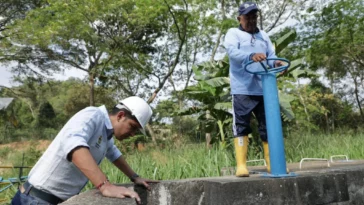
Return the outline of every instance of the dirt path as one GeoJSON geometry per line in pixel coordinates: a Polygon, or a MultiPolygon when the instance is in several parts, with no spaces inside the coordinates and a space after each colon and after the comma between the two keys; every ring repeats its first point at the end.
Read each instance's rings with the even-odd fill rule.
{"type": "MultiPolygon", "coordinates": [[[[5,151],[5,154],[10,154],[16,152],[20,152],[28,150],[32,147],[33,147],[37,150],[41,151],[45,151],[51,142],[52,141],[46,140],[33,140],[29,141],[26,141],[16,142],[5,144],[1,144],[0,147],[0,152],[1,150],[5,151]]],[[[0,165],[7,166],[12,166],[12,162],[5,158],[0,157],[0,165]]],[[[9,170],[2,168],[4,169],[0,169],[0,176],[9,170]]]]}
{"type": "Polygon", "coordinates": [[[43,151],[44,150],[48,147],[51,142],[52,141],[46,140],[39,140],[37,141],[27,141],[15,142],[7,144],[2,144],[0,145],[0,149],[2,149],[6,147],[10,148],[13,150],[22,151],[20,150],[25,150],[30,148],[30,146],[35,146],[36,149],[39,150],[43,151]]]}

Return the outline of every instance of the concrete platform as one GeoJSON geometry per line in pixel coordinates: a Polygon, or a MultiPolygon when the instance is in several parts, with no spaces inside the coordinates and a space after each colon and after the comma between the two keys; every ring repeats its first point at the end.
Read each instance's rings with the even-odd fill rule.
{"type": "MultiPolygon", "coordinates": [[[[249,205],[258,204],[281,205],[327,204],[334,205],[364,204],[364,161],[337,161],[328,163],[324,161],[322,162],[310,162],[287,164],[290,171],[298,175],[294,177],[278,178],[270,178],[262,177],[266,167],[260,166],[248,167],[252,173],[250,177],[238,178],[229,174],[227,176],[208,178],[200,178],[169,181],[162,181],[161,183],[152,185],[152,191],[148,192],[144,188],[127,184],[121,184],[137,191],[142,199],[142,204],[155,205],[236,205],[245,204],[249,205]]],[[[137,204],[134,200],[129,198],[123,199],[107,198],[102,196],[98,190],[93,189],[71,198],[62,204],[67,205],[76,205],[103,204],[108,205],[117,204],[122,205],[137,204]]],[[[225,175],[229,172],[234,173],[234,168],[225,168],[225,175]]]]}

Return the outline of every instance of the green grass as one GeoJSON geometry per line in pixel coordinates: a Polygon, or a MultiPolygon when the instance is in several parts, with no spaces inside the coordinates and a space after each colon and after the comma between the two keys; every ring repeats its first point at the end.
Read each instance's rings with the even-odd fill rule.
{"type": "Polygon", "coordinates": [[[333,155],[347,155],[351,159],[364,159],[364,134],[342,134],[322,135],[324,134],[310,135],[304,134],[302,135],[293,137],[286,139],[285,143],[286,157],[287,162],[299,162],[303,158],[325,158],[329,159],[333,155]]]}
{"type": "MultiPolygon", "coordinates": [[[[157,147],[153,148],[149,147],[146,151],[139,152],[135,150],[124,154],[124,156],[132,168],[143,177],[151,179],[162,180],[169,180],[189,178],[220,176],[220,169],[224,167],[230,167],[235,166],[235,162],[233,148],[229,142],[227,149],[222,149],[216,146],[210,149],[206,149],[204,144],[187,144],[180,146],[169,145],[162,149],[157,147]]],[[[330,135],[318,134],[306,134],[291,136],[285,139],[286,158],[287,162],[298,162],[303,158],[325,158],[329,159],[331,155],[346,155],[351,159],[364,159],[364,134],[350,134],[334,134],[330,135]]],[[[109,161],[105,160],[101,163],[101,168],[113,183],[130,183],[129,179],[120,172],[109,161]]],[[[1,162],[5,165],[10,162],[17,162],[16,165],[20,164],[22,157],[22,153],[15,150],[6,150],[0,149],[1,162]]],[[[35,161],[40,155],[40,153],[30,148],[25,155],[26,157],[24,165],[34,165],[35,161]]],[[[263,158],[263,154],[260,146],[249,147],[249,160],[263,158]]],[[[5,198],[9,200],[15,193],[16,188],[9,189],[5,192],[0,194],[0,200],[5,198]]],[[[19,174],[17,170],[5,172],[0,172],[2,177],[15,177],[19,174]]],[[[92,188],[92,184],[88,184],[84,190],[92,188]]]]}
{"type": "MultiPolygon", "coordinates": [[[[231,166],[231,162],[233,161],[233,155],[225,150],[221,150],[216,146],[211,149],[206,149],[204,144],[190,144],[177,148],[173,147],[162,150],[151,150],[143,152],[134,152],[131,154],[125,156],[128,162],[141,176],[159,180],[166,179],[179,179],[197,177],[203,177],[218,176],[220,167],[231,166]]],[[[126,183],[129,179],[122,177],[112,178],[117,176],[119,172],[111,172],[110,179],[116,179],[126,183]]],[[[111,163],[103,163],[102,168],[106,170],[111,169],[111,163]]]]}

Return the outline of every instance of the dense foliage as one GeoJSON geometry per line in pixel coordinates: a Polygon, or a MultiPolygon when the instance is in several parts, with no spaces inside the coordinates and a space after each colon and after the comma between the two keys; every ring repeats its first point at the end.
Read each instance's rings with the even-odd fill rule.
{"type": "MultiPolygon", "coordinates": [[[[151,140],[155,143],[173,142],[185,139],[196,141],[207,140],[208,144],[219,141],[225,146],[231,136],[231,124],[228,70],[228,65],[222,45],[223,38],[228,28],[236,26],[236,10],[240,1],[208,1],[192,0],[180,1],[168,0],[148,1],[142,0],[112,1],[86,1],[82,0],[65,2],[60,0],[39,1],[31,0],[0,1],[6,10],[1,11],[0,32],[0,53],[1,69],[10,68],[14,74],[15,85],[11,87],[1,86],[0,96],[16,98],[9,108],[1,111],[0,141],[4,142],[25,138],[52,138],[70,116],[86,106],[106,104],[109,109],[118,99],[132,95],[139,95],[150,102],[155,111],[152,120],[148,126],[148,138],[138,138],[137,142],[151,140]],[[71,79],[62,82],[51,79],[53,73],[66,72],[71,68],[85,71],[85,79],[71,79]]],[[[283,125],[286,136],[292,136],[303,131],[332,133],[339,129],[359,130],[363,119],[363,38],[361,34],[364,28],[363,21],[364,6],[362,1],[356,0],[345,1],[337,0],[316,7],[313,1],[282,1],[258,1],[261,6],[259,26],[271,34],[278,55],[291,60],[293,65],[288,75],[278,77],[283,125]],[[288,18],[299,20],[300,27],[288,28],[281,25],[288,18]]]]}
{"type": "MultiPolygon", "coordinates": [[[[154,109],[153,118],[147,126],[148,136],[137,136],[116,144],[126,156],[131,166],[144,177],[163,180],[199,177],[220,176],[222,168],[235,166],[232,147],[231,112],[231,98],[229,94],[228,62],[222,43],[227,29],[238,26],[236,19],[238,5],[243,1],[165,0],[0,0],[0,69],[9,69],[14,74],[12,87],[0,83],[0,97],[14,98],[13,102],[5,109],[0,110],[0,164],[17,165],[24,161],[25,165],[33,165],[41,155],[44,148],[38,149],[41,141],[49,143],[71,116],[85,107],[105,105],[109,109],[121,98],[132,95],[137,95],[147,100],[154,109]],[[71,68],[86,73],[83,79],[73,78],[63,81],[55,80],[53,75],[67,73],[71,68]],[[20,141],[30,142],[27,150],[20,141]],[[1,145],[13,141],[18,143],[1,145]],[[206,149],[203,143],[212,149],[206,149]]],[[[291,59],[292,67],[286,75],[278,76],[278,85],[285,142],[287,162],[297,162],[304,157],[327,158],[336,154],[346,154],[351,159],[363,159],[364,85],[364,0],[334,0],[326,1],[304,0],[257,0],[261,10],[259,14],[259,27],[268,32],[280,57],[291,59]],[[295,20],[299,23],[295,25],[284,23],[295,20]]],[[[262,149],[257,130],[253,130],[249,151],[249,159],[262,159],[262,149]]],[[[105,161],[100,165],[111,181],[120,183],[128,182],[127,177],[113,168],[111,164],[105,161]]],[[[0,197],[8,201],[16,191],[15,185],[0,197]]],[[[19,175],[17,169],[1,173],[5,178],[19,175]]],[[[252,124],[254,129],[257,122],[253,119],[252,124]]]]}

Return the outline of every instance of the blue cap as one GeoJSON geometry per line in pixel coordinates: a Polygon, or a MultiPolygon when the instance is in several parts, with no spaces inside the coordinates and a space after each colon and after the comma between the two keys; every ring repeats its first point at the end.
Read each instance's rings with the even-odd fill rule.
{"type": "Polygon", "coordinates": [[[241,4],[239,8],[239,16],[241,15],[245,15],[254,10],[259,10],[256,4],[257,3],[250,2],[246,2],[242,4],[241,4]]]}

